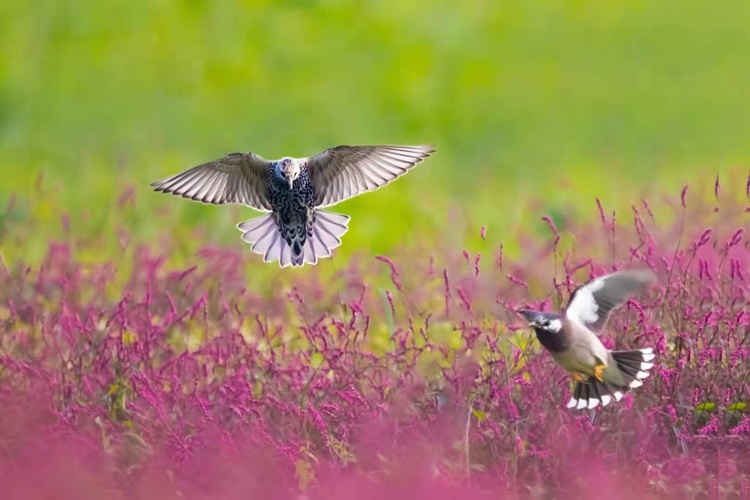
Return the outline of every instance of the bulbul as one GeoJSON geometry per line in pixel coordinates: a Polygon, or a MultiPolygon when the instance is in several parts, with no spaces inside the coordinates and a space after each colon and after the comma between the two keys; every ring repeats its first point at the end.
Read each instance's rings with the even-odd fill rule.
{"type": "Polygon", "coordinates": [[[576,382],[575,388],[567,408],[592,409],[598,405],[607,406],[613,398],[618,402],[628,390],[643,386],[642,380],[648,377],[655,357],[652,348],[623,351],[611,351],[605,348],[598,336],[606,325],[613,310],[619,308],[634,294],[643,290],[648,284],[656,281],[655,273],[647,270],[628,270],[600,276],[575,289],[563,314],[557,314],[524,309],[517,310],[535,331],[537,338],[558,364],[568,371],[576,382]]]}

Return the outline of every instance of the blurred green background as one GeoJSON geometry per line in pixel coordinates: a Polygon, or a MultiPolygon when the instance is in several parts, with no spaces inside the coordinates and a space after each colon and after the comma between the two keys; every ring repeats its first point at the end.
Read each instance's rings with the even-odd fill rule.
{"type": "Polygon", "coordinates": [[[150,191],[149,182],[233,151],[254,151],[268,158],[309,155],[338,144],[435,143],[439,152],[400,181],[376,193],[358,197],[334,209],[353,216],[339,253],[387,251],[403,240],[462,243],[462,237],[478,238],[479,227],[487,225],[495,242],[531,225],[542,235],[546,229],[539,216],[596,217],[595,195],[608,206],[625,206],[650,193],[677,195],[684,182],[712,183],[716,173],[747,172],[750,161],[750,2],[682,2],[510,1],[387,0],[351,2],[291,0],[276,2],[131,0],[127,1],[37,0],[33,2],[3,2],[0,8],[0,202],[4,228],[0,240],[5,258],[41,256],[50,240],[69,237],[99,241],[101,256],[115,253],[118,228],[142,242],[170,231],[190,249],[207,242],[242,248],[235,223],[256,216],[251,210],[207,206],[150,191]],[[60,220],[69,215],[69,236],[60,220]]]}

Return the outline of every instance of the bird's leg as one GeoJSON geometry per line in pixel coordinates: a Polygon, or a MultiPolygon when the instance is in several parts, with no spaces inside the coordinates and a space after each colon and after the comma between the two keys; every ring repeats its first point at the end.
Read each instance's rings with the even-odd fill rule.
{"type": "Polygon", "coordinates": [[[581,383],[585,383],[587,381],[587,377],[583,374],[576,372],[570,372],[571,377],[577,382],[581,383]]]}
{"type": "Polygon", "coordinates": [[[593,368],[594,375],[600,382],[604,382],[603,377],[603,373],[606,368],[606,364],[600,362],[593,368]]]}

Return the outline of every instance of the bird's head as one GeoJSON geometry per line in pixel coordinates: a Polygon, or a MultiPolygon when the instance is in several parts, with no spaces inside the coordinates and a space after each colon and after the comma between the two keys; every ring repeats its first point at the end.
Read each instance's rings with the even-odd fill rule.
{"type": "Polygon", "coordinates": [[[287,181],[291,190],[294,182],[299,176],[300,172],[300,167],[298,163],[291,158],[286,157],[274,162],[274,166],[275,172],[278,177],[287,181]]]}
{"type": "Polygon", "coordinates": [[[558,333],[562,328],[562,317],[558,314],[536,311],[528,309],[519,309],[516,312],[525,318],[530,326],[536,329],[551,333],[558,333]]]}

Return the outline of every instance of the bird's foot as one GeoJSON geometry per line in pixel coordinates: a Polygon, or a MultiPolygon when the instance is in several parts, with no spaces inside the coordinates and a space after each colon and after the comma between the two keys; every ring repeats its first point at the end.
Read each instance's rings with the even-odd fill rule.
{"type": "Polygon", "coordinates": [[[603,364],[599,364],[594,367],[593,373],[594,371],[594,375],[600,382],[604,382],[602,375],[607,366],[603,364]]]}
{"type": "Polygon", "coordinates": [[[570,374],[573,379],[577,382],[581,383],[585,383],[587,381],[587,377],[583,374],[575,372],[571,372],[570,374]]]}

